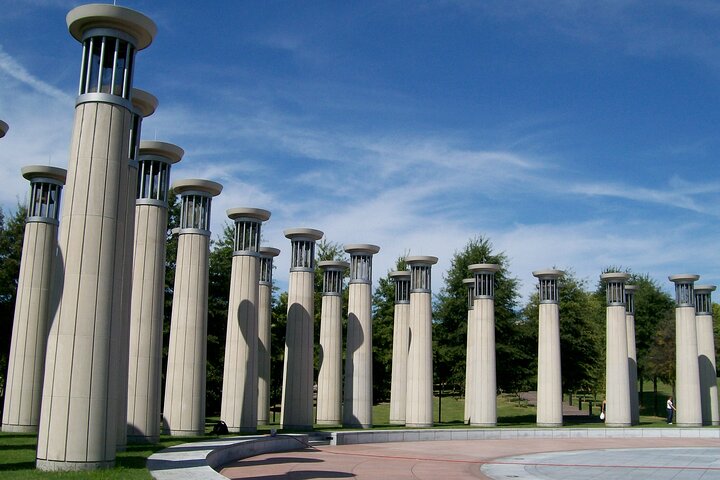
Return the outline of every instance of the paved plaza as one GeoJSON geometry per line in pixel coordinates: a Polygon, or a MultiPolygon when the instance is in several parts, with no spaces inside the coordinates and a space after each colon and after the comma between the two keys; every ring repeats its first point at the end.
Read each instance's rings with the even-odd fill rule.
{"type": "Polygon", "coordinates": [[[551,439],[538,439],[406,442],[313,447],[299,451],[260,455],[235,462],[226,466],[220,473],[232,479],[322,479],[347,478],[370,479],[496,479],[597,480],[621,478],[625,480],[648,479],[671,479],[675,480],[696,479],[720,479],[720,440],[695,438],[577,438],[551,439]]]}

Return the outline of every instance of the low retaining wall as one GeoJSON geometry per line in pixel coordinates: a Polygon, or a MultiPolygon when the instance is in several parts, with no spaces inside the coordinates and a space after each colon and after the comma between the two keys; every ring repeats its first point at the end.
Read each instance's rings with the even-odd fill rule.
{"type": "Polygon", "coordinates": [[[304,434],[294,434],[292,435],[262,436],[251,436],[226,438],[210,441],[202,441],[174,446],[152,455],[148,458],[147,467],[153,477],[158,480],[187,479],[227,479],[214,469],[233,461],[266,453],[282,452],[301,449],[308,446],[308,436],[304,434]]]}
{"type": "Polygon", "coordinates": [[[720,428],[637,428],[569,428],[503,428],[445,429],[349,431],[332,432],[331,445],[343,445],[373,443],[398,442],[469,440],[489,440],[531,438],[623,438],[639,437],[658,438],[662,437],[679,438],[720,438],[720,428]]]}

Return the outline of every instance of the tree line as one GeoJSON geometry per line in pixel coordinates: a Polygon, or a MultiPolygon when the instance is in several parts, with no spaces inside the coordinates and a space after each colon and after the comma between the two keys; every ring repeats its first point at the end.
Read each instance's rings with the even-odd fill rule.
{"type": "MultiPolygon", "coordinates": [[[[495,301],[497,385],[500,392],[518,392],[536,389],[539,295],[534,294],[523,303],[519,293],[519,280],[509,274],[509,259],[505,253],[496,251],[489,238],[478,236],[470,239],[462,249],[454,254],[442,285],[433,301],[433,344],[435,384],[459,396],[463,395],[466,361],[467,291],[462,279],[470,276],[467,266],[477,263],[496,263],[502,267],[496,275],[495,301]]],[[[602,392],[604,388],[605,360],[605,292],[601,282],[591,285],[566,268],[565,276],[559,280],[559,303],[563,392],[602,392]]],[[[639,379],[674,383],[675,328],[674,301],[650,275],[630,272],[630,283],[638,286],[635,296],[636,341],[639,379]]],[[[225,341],[233,246],[233,225],[227,223],[211,243],[208,304],[207,413],[214,416],[220,412],[225,341]]],[[[26,211],[20,204],[10,215],[0,214],[0,387],[5,384],[26,211]]],[[[375,273],[377,284],[373,297],[373,385],[375,402],[388,401],[390,393],[394,299],[394,285],[387,275],[375,273]]],[[[274,285],[271,357],[271,403],[279,403],[281,394],[285,331],[287,319],[287,292],[280,292],[274,285]]],[[[164,362],[166,362],[178,237],[170,233],[179,223],[179,203],[175,195],[170,195],[166,266],[164,331],[164,362]]],[[[317,243],[316,260],[349,260],[341,244],[325,239],[317,243]]],[[[317,268],[315,279],[315,331],[316,361],[318,357],[321,307],[322,274],[317,268]]],[[[720,306],[714,302],[715,342],[718,346],[720,306]]],[[[347,319],[347,289],[344,289],[343,318],[347,319]]],[[[403,259],[398,257],[395,267],[401,270],[405,267],[403,259]]],[[[604,271],[627,271],[609,265],[604,271]]]]}

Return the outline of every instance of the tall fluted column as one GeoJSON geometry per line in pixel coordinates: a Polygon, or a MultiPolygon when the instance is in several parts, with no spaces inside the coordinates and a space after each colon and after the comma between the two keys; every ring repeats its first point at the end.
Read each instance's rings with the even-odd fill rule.
{"type": "Polygon", "coordinates": [[[131,99],[133,107],[132,124],[130,134],[129,147],[128,177],[126,195],[127,204],[124,224],[122,230],[118,230],[118,235],[124,235],[124,248],[120,262],[122,266],[122,306],[118,322],[121,326],[119,335],[113,342],[113,349],[112,353],[117,358],[114,362],[118,367],[118,373],[114,376],[115,384],[115,394],[118,404],[117,410],[118,416],[116,430],[116,451],[125,451],[128,437],[128,424],[129,356],[131,306],[132,300],[132,285],[134,249],[136,201],[138,182],[138,161],[142,119],[155,113],[158,103],[156,98],[147,92],[137,89],[131,89],[131,99]]]}
{"type": "Polygon", "coordinates": [[[129,143],[133,112],[130,100],[135,52],[149,46],[156,31],[154,23],[144,15],[126,8],[103,4],[75,7],[66,18],[71,35],[83,44],[83,56],[69,160],[66,193],[67,200],[63,205],[59,234],[58,264],[63,280],[48,339],[36,465],[41,470],[81,470],[113,466],[115,458],[119,401],[118,383],[112,377],[117,374],[119,355],[112,352],[123,346],[112,343],[122,335],[123,292],[127,198],[129,143]]]}
{"type": "Polygon", "coordinates": [[[638,286],[632,285],[625,285],[626,326],[627,338],[628,360],[630,403],[631,422],[633,426],[640,424],[639,411],[639,399],[637,387],[638,378],[637,371],[636,341],[635,328],[635,317],[634,296],[638,286]]]}
{"type": "Polygon", "coordinates": [[[471,425],[482,426],[493,426],[497,425],[496,378],[495,328],[494,291],[494,276],[501,266],[494,264],[474,264],[469,266],[469,270],[473,273],[475,278],[473,315],[475,324],[475,341],[476,351],[473,357],[476,365],[472,382],[474,390],[472,404],[472,409],[469,420],[471,425]]]}
{"type": "Polygon", "coordinates": [[[561,349],[560,345],[559,298],[558,279],[565,273],[559,270],[542,270],[533,272],[533,275],[539,279],[539,320],[538,353],[537,404],[537,425],[543,427],[557,427],[563,425],[562,402],[561,349]]]}
{"type": "Polygon", "coordinates": [[[6,382],[2,424],[2,432],[37,432],[39,421],[47,338],[51,315],[50,293],[57,243],[58,221],[61,191],[67,174],[64,169],[47,166],[27,166],[22,168],[22,175],[31,182],[31,186],[20,266],[6,382]]]}
{"type": "Polygon", "coordinates": [[[475,337],[476,326],[473,313],[474,305],[474,290],[475,282],[474,278],[467,278],[462,281],[467,289],[467,294],[468,298],[467,305],[466,349],[465,397],[463,422],[469,425],[474,393],[474,386],[473,382],[476,363],[474,356],[476,352],[475,337]]]}
{"type": "Polygon", "coordinates": [[[411,256],[406,258],[406,264],[410,268],[411,276],[409,312],[410,343],[408,356],[407,373],[406,426],[411,427],[429,427],[433,425],[433,363],[432,344],[431,267],[438,262],[437,257],[429,256],[411,256]]]}
{"type": "Polygon", "coordinates": [[[704,425],[720,425],[720,414],[718,404],[718,394],[716,368],[716,358],[712,310],[711,292],[716,290],[715,285],[696,285],[694,289],[695,293],[696,325],[697,330],[701,404],[702,410],[702,421],[704,425]]]}
{"type": "Polygon", "coordinates": [[[284,231],[285,236],[291,240],[292,249],[288,293],[288,306],[281,414],[281,424],[284,429],[302,430],[312,428],[313,422],[313,394],[314,292],[315,242],[324,236],[322,231],[305,228],[292,228],[284,231]]]}
{"type": "Polygon", "coordinates": [[[702,425],[702,411],[700,389],[700,377],[698,357],[698,342],[695,306],[694,283],[699,279],[699,275],[687,274],[680,274],[667,277],[675,283],[676,301],[675,315],[676,319],[676,366],[675,403],[677,410],[676,423],[680,426],[697,427],[702,425]]]}
{"type": "Polygon", "coordinates": [[[258,370],[257,366],[258,348],[258,320],[257,322],[260,271],[259,250],[262,223],[270,218],[270,211],[254,208],[233,208],[226,212],[235,224],[234,250],[233,254],[224,367],[223,385],[221,405],[221,419],[225,421],[230,432],[255,432],[257,428],[258,396],[258,370]]]}
{"type": "Polygon", "coordinates": [[[372,411],[373,399],[372,376],[372,302],[371,294],[372,282],[372,256],[380,250],[378,246],[367,244],[349,244],[344,247],[350,258],[350,279],[349,283],[347,341],[344,386],[343,425],[364,428],[372,428],[372,411]]]}
{"type": "Polygon", "coordinates": [[[342,330],[343,276],[349,265],[346,261],[320,261],[317,266],[323,271],[323,286],[320,331],[320,350],[317,398],[317,423],[321,425],[339,425],[342,420],[342,330]]]}
{"type": "Polygon", "coordinates": [[[409,314],[410,292],[410,271],[395,271],[389,273],[389,278],[393,280],[395,288],[393,339],[391,383],[390,406],[389,420],[390,424],[405,425],[406,417],[407,365],[409,348],[409,314]]]}
{"type": "Polygon", "coordinates": [[[137,192],[136,191],[134,250],[130,319],[128,385],[127,396],[127,429],[128,441],[139,443],[156,443],[160,435],[164,297],[168,215],[168,202],[169,180],[171,165],[181,160],[184,152],[180,147],[168,143],[152,141],[144,141],[139,144],[137,192]]]}
{"type": "Polygon", "coordinates": [[[606,314],[606,402],[605,425],[609,427],[623,427],[631,425],[630,391],[629,386],[628,351],[627,335],[625,311],[625,283],[629,277],[627,273],[612,272],[601,275],[601,281],[606,284],[606,297],[607,301],[606,314]]]}
{"type": "Polygon", "coordinates": [[[175,181],[170,189],[181,196],[181,210],[170,332],[163,414],[163,430],[171,435],[184,436],[204,434],[205,416],[208,290],[211,199],[222,191],[222,185],[208,180],[188,179],[175,181]]]}
{"type": "Polygon", "coordinates": [[[258,301],[258,425],[267,425],[269,422],[270,400],[271,370],[271,335],[272,313],[272,284],[273,258],[280,254],[280,249],[269,247],[260,247],[260,275],[258,301]]]}

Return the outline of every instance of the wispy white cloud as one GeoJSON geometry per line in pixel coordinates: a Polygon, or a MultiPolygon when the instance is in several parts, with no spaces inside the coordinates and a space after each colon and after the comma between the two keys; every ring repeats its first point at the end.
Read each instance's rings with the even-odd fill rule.
{"type": "Polygon", "coordinates": [[[73,100],[72,96],[55,87],[33,75],[29,72],[3,49],[2,45],[0,45],[0,70],[6,75],[30,87],[38,92],[50,97],[54,100],[68,105],[72,105],[73,100]]]}

